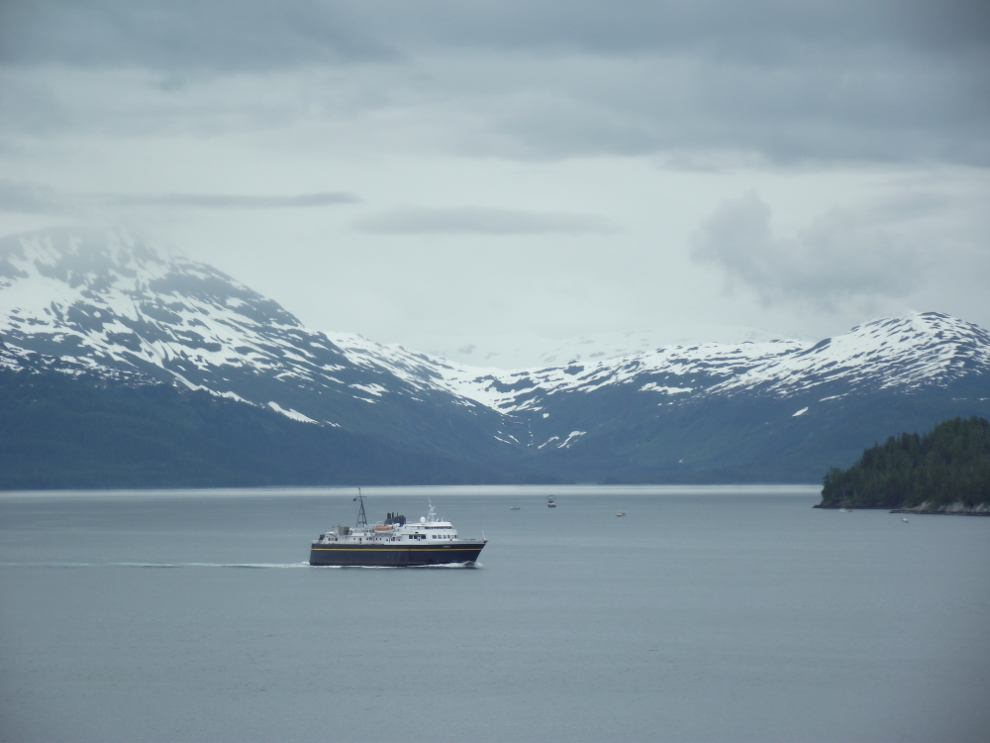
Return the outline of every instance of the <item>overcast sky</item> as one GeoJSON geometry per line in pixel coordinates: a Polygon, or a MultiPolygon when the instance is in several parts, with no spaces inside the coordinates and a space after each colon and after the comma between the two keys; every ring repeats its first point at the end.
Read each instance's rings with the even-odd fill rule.
{"type": "MultiPolygon", "coordinates": [[[[482,350],[520,337],[550,343],[572,336],[646,330],[671,339],[725,325],[762,328],[778,336],[819,339],[879,316],[937,309],[990,328],[990,4],[977,2],[550,2],[509,0],[354,2],[0,0],[0,235],[55,225],[122,225],[212,265],[277,301],[313,329],[350,332],[481,363],[482,350]]],[[[506,352],[491,363],[523,362],[506,352]]]]}

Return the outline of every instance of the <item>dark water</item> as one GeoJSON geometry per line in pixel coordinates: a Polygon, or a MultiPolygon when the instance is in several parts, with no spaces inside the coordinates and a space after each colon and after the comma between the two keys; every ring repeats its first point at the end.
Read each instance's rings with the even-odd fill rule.
{"type": "Polygon", "coordinates": [[[0,739],[16,741],[635,741],[767,741],[990,740],[990,518],[900,516],[866,510],[849,514],[811,509],[818,498],[814,488],[653,488],[556,489],[558,509],[546,509],[543,488],[365,489],[371,520],[398,509],[411,518],[426,514],[428,497],[464,536],[488,536],[480,567],[411,569],[311,568],[305,565],[310,540],[335,522],[354,523],[353,492],[330,490],[21,494],[0,495],[0,739]]]}

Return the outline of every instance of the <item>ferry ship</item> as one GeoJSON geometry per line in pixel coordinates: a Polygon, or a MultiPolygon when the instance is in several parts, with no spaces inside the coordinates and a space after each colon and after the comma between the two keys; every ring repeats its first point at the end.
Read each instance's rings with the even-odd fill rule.
{"type": "Polygon", "coordinates": [[[363,497],[359,493],[360,506],[356,527],[338,526],[322,534],[312,543],[309,564],[315,566],[418,566],[460,564],[474,565],[487,539],[461,539],[451,522],[440,519],[430,501],[428,515],[417,522],[407,522],[405,516],[390,512],[384,520],[369,526],[366,518],[363,497]]]}

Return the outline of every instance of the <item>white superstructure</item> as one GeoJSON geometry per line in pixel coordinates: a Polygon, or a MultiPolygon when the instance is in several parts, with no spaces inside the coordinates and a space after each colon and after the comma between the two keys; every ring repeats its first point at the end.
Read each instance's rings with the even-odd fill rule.
{"type": "Polygon", "coordinates": [[[458,541],[458,534],[452,523],[441,519],[430,501],[428,516],[420,518],[418,522],[407,522],[404,516],[389,514],[386,519],[373,525],[359,523],[356,527],[338,526],[320,535],[314,544],[383,544],[410,543],[442,546],[443,544],[458,541]]]}

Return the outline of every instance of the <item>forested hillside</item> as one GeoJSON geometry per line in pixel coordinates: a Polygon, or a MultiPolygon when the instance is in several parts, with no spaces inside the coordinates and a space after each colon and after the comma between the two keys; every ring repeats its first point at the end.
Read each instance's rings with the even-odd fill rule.
{"type": "Polygon", "coordinates": [[[15,489],[197,487],[292,485],[446,484],[498,482],[500,474],[469,463],[388,444],[359,433],[294,421],[272,410],[220,398],[203,391],[190,391],[163,384],[143,385],[114,384],[95,377],[71,377],[57,372],[27,373],[0,369],[0,490],[15,489]]]}
{"type": "Polygon", "coordinates": [[[936,511],[954,507],[972,511],[982,505],[990,507],[990,425],[985,419],[973,417],[968,419],[957,418],[945,421],[924,436],[905,432],[865,451],[859,462],[845,470],[833,468],[824,476],[821,507],[828,508],[848,507],[869,508],[919,508],[936,511]]]}

